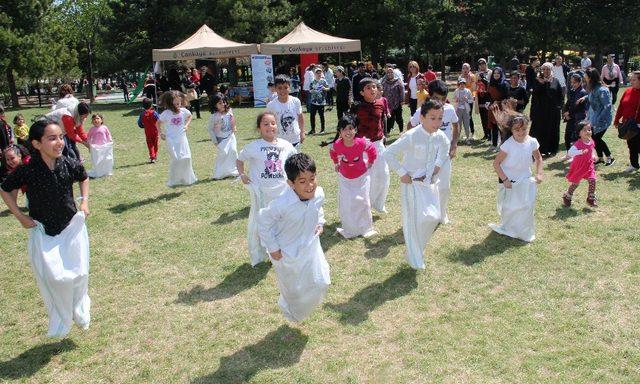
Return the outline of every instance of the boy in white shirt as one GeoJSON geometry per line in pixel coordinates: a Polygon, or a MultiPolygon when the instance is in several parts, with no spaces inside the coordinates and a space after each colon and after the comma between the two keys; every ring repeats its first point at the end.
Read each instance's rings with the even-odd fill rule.
{"type": "Polygon", "coordinates": [[[278,137],[286,140],[292,144],[298,150],[305,139],[304,118],[301,103],[299,99],[289,94],[291,86],[291,79],[285,75],[278,75],[275,79],[275,86],[277,97],[268,103],[266,109],[275,114],[278,127],[278,137]]]}
{"type": "MultiPolygon", "coordinates": [[[[431,99],[439,101],[443,104],[443,120],[440,129],[446,135],[450,142],[449,157],[442,166],[439,178],[440,184],[438,189],[439,193],[441,213],[441,224],[449,224],[448,211],[448,202],[450,194],[451,178],[451,160],[455,157],[457,150],[457,144],[459,136],[459,132],[458,117],[453,106],[447,102],[447,97],[448,89],[445,83],[440,80],[433,80],[428,85],[428,91],[431,99]]],[[[417,110],[408,124],[407,129],[420,125],[420,110],[417,110]]]]}
{"type": "Polygon", "coordinates": [[[325,222],[323,209],[324,195],[322,188],[317,186],[315,162],[306,154],[300,153],[288,158],[285,165],[289,188],[281,195],[260,211],[258,219],[259,236],[262,244],[270,255],[277,277],[280,294],[278,303],[286,319],[297,323],[302,321],[323,301],[330,283],[329,266],[324,255],[319,238],[322,233],[325,222]]]}
{"type": "Polygon", "coordinates": [[[419,110],[421,124],[417,127],[408,131],[387,148],[384,153],[384,157],[390,168],[394,169],[401,178],[403,230],[407,250],[406,257],[412,268],[419,269],[425,269],[423,253],[425,247],[441,219],[440,199],[438,190],[441,184],[441,177],[444,166],[449,160],[449,140],[440,128],[442,124],[444,112],[444,107],[441,102],[432,99],[426,101],[419,110]],[[402,158],[402,163],[397,159],[402,158]]]}

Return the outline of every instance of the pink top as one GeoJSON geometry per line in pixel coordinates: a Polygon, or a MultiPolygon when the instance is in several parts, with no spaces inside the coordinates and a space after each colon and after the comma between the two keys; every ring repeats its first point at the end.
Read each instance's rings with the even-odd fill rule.
{"type": "Polygon", "coordinates": [[[566,177],[569,182],[574,183],[578,183],[584,179],[596,179],[594,160],[593,157],[593,151],[595,144],[593,140],[591,140],[587,143],[585,143],[581,140],[577,140],[573,145],[577,150],[581,151],[586,149],[588,151],[583,154],[579,154],[573,157],[569,171],[566,177]]]}
{"type": "Polygon", "coordinates": [[[109,130],[106,125],[102,125],[98,127],[92,126],[88,133],[88,138],[87,140],[89,144],[94,145],[103,145],[112,142],[112,138],[109,130]]]}
{"type": "Polygon", "coordinates": [[[367,163],[373,163],[378,155],[375,147],[368,139],[362,138],[355,138],[352,146],[346,146],[341,139],[336,140],[330,149],[330,156],[335,164],[339,165],[339,171],[345,178],[352,179],[358,178],[367,172],[367,163]],[[369,160],[365,163],[363,156],[365,151],[369,160]]]}

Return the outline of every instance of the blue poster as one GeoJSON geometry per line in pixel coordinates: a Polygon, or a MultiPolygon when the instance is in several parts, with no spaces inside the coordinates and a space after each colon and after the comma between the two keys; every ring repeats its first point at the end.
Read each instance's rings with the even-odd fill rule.
{"type": "Polygon", "coordinates": [[[273,61],[271,55],[251,55],[251,65],[253,81],[254,101],[254,107],[266,107],[266,105],[269,100],[270,93],[268,89],[268,82],[274,83],[273,61]]]}

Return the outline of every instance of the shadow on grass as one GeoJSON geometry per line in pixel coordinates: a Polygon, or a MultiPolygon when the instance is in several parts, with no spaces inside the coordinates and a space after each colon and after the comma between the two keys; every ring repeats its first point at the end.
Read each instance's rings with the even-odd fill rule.
{"type": "Polygon", "coordinates": [[[467,152],[463,154],[462,155],[463,158],[474,157],[481,157],[484,159],[489,160],[493,160],[497,154],[492,151],[485,150],[483,149],[479,149],[481,150],[471,152],[467,152]]]}
{"type": "Polygon", "coordinates": [[[124,165],[116,167],[116,169],[124,169],[129,168],[142,166],[150,164],[147,160],[146,162],[131,164],[124,165]]]}
{"type": "Polygon", "coordinates": [[[248,218],[250,210],[250,205],[245,207],[237,210],[233,212],[225,212],[220,215],[216,220],[211,223],[213,224],[227,224],[237,220],[242,220],[240,219],[248,218]]]}
{"type": "MultiPolygon", "coordinates": [[[[546,169],[553,170],[560,170],[564,171],[568,166],[570,164],[564,161],[560,160],[558,161],[551,162],[549,161],[545,162],[544,164],[546,169]]],[[[550,158],[547,158],[548,161],[550,158]]]]}
{"type": "Polygon", "coordinates": [[[32,376],[38,371],[49,363],[53,356],[75,349],[77,346],[72,340],[66,339],[61,341],[40,345],[27,350],[11,360],[0,362],[0,379],[6,379],[10,380],[23,378],[32,376]]]}
{"type": "MultiPolygon", "coordinates": [[[[7,209],[7,210],[0,212],[0,217],[7,217],[12,215],[11,211],[7,209]]],[[[27,207],[19,207],[19,208],[21,212],[26,213],[29,211],[27,207]]]]}
{"type": "Polygon", "coordinates": [[[192,383],[196,384],[219,383],[232,384],[249,382],[253,376],[262,370],[283,368],[292,366],[298,363],[301,355],[307,344],[309,337],[305,335],[298,329],[292,328],[287,325],[282,325],[278,329],[267,334],[261,341],[245,347],[231,355],[220,358],[220,365],[217,371],[211,374],[194,379],[192,383]]]}
{"type": "Polygon", "coordinates": [[[234,271],[225,277],[223,281],[214,287],[206,289],[201,285],[197,285],[189,290],[178,293],[178,298],[174,303],[179,303],[193,305],[199,302],[207,302],[229,298],[253,287],[263,280],[271,267],[271,263],[267,262],[259,263],[254,269],[250,264],[246,263],[241,265],[234,271]]]}
{"type": "Polygon", "coordinates": [[[622,171],[620,172],[604,173],[600,176],[607,181],[611,181],[619,179],[626,179],[629,185],[629,190],[636,190],[640,189],[640,176],[637,172],[631,173],[627,173],[622,171]]]}
{"type": "Polygon", "coordinates": [[[404,267],[381,283],[374,283],[362,289],[346,302],[338,304],[327,303],[323,306],[341,314],[339,321],[344,324],[357,325],[367,320],[371,312],[385,303],[408,294],[417,287],[417,271],[408,267],[404,267]]]}
{"type": "Polygon", "coordinates": [[[369,259],[378,259],[386,257],[388,255],[390,248],[398,245],[404,243],[403,232],[402,226],[394,233],[386,236],[382,236],[378,235],[368,239],[364,239],[364,242],[367,249],[365,253],[365,257],[369,259]]]}
{"type": "Polygon", "coordinates": [[[491,231],[481,243],[475,244],[469,248],[455,251],[447,257],[453,262],[458,262],[467,265],[471,265],[482,262],[485,258],[500,254],[511,248],[526,246],[528,243],[521,240],[512,238],[507,236],[500,235],[493,231],[491,231]]]}
{"type": "Polygon", "coordinates": [[[151,198],[130,203],[125,203],[119,204],[109,208],[108,209],[111,213],[118,214],[122,213],[128,210],[137,208],[162,201],[166,201],[174,199],[182,195],[185,192],[170,192],[172,193],[167,193],[151,198]]]}
{"type": "Polygon", "coordinates": [[[342,241],[348,241],[344,237],[337,232],[337,230],[340,226],[340,221],[329,224],[325,224],[324,227],[323,233],[320,237],[322,248],[325,253],[331,248],[342,241]]]}

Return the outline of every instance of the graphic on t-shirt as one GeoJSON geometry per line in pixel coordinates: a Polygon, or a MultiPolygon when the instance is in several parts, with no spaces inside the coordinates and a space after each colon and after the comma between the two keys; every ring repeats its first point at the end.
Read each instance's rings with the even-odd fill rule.
{"type": "Polygon", "coordinates": [[[282,161],[280,158],[280,153],[283,149],[276,147],[264,147],[260,149],[266,152],[266,159],[264,163],[265,167],[264,171],[261,175],[261,178],[266,179],[283,178],[283,172],[282,161]]]}
{"type": "Polygon", "coordinates": [[[282,130],[285,134],[289,132],[292,128],[294,120],[297,118],[292,115],[286,113],[281,116],[280,121],[282,129],[282,130]]]}
{"type": "Polygon", "coordinates": [[[182,119],[182,117],[180,116],[176,117],[171,118],[171,124],[174,125],[181,125],[182,119]]]}

